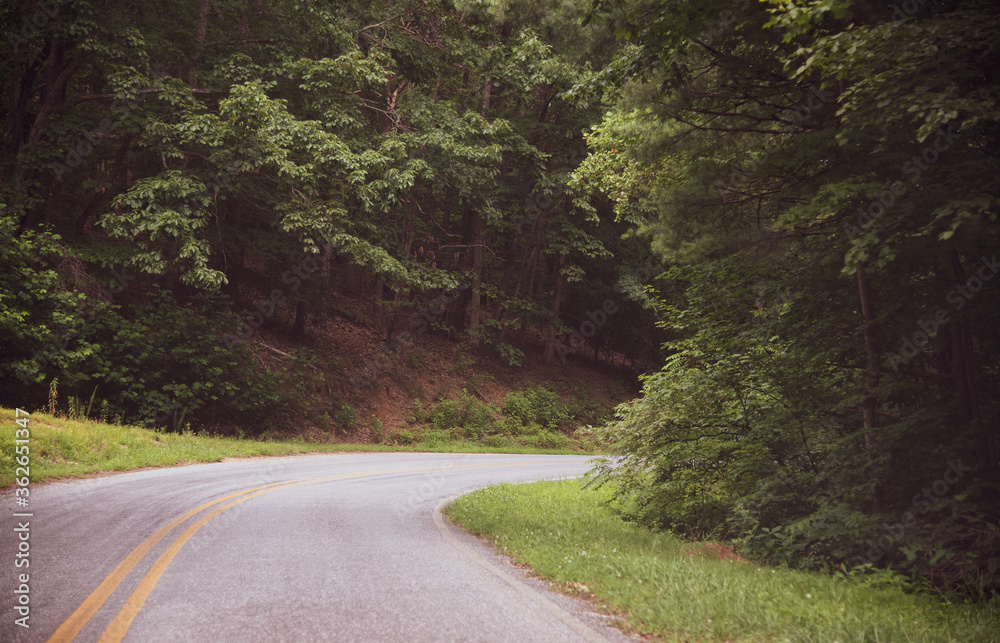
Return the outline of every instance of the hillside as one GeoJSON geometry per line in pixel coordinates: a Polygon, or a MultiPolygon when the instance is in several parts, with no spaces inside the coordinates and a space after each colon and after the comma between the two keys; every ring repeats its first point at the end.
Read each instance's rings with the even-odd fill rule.
{"type": "MultiPolygon", "coordinates": [[[[411,333],[406,340],[389,340],[366,325],[349,320],[350,312],[363,305],[362,301],[341,296],[336,306],[346,313],[310,319],[303,340],[295,340],[288,331],[294,321],[291,309],[276,309],[269,328],[262,328],[246,340],[260,364],[276,370],[291,360],[293,352],[304,349],[315,355],[316,398],[312,416],[290,429],[310,439],[343,442],[392,442],[392,436],[402,430],[419,434],[431,425],[414,420],[417,415],[432,413],[442,400],[460,400],[463,392],[482,403],[500,408],[507,394],[542,387],[555,392],[575,417],[562,428],[569,435],[575,426],[600,422],[610,416],[615,406],[639,394],[638,378],[619,355],[617,364],[574,356],[546,364],[539,351],[528,345],[521,365],[513,366],[483,346],[475,347],[433,331],[411,333]],[[381,421],[382,430],[375,430],[375,420],[381,421]]],[[[219,423],[218,430],[224,434],[238,428],[219,423]]]]}

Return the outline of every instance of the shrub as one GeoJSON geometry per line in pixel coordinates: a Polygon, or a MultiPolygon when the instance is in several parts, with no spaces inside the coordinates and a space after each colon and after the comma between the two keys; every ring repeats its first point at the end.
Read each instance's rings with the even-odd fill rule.
{"type": "Polygon", "coordinates": [[[411,431],[405,430],[398,430],[389,436],[389,441],[401,445],[411,445],[416,441],[416,437],[411,431]]]}
{"type": "Polygon", "coordinates": [[[225,422],[249,428],[255,433],[284,428],[301,418],[310,416],[316,401],[313,385],[317,377],[312,366],[313,357],[305,351],[296,353],[289,364],[277,369],[259,369],[247,348],[238,342],[228,348],[219,338],[232,320],[215,312],[219,307],[218,302],[208,297],[186,306],[178,305],[168,293],[153,289],[142,304],[110,307],[102,312],[91,325],[95,342],[100,346],[85,371],[91,382],[66,393],[78,397],[92,394],[93,386],[98,386],[98,396],[107,402],[106,411],[118,414],[132,422],[148,426],[165,426],[170,430],[179,430],[185,421],[197,427],[225,422]]]}
{"type": "Polygon", "coordinates": [[[427,431],[420,436],[420,442],[429,446],[437,446],[455,441],[454,435],[450,431],[434,430],[430,431],[427,431]]]}
{"type": "Polygon", "coordinates": [[[335,419],[338,425],[345,433],[349,433],[354,432],[357,428],[357,417],[353,408],[349,405],[343,404],[337,412],[335,416],[335,419]]]}
{"type": "Polygon", "coordinates": [[[371,422],[370,429],[372,439],[376,442],[382,442],[384,431],[384,425],[379,417],[373,417],[371,422]]]}
{"type": "Polygon", "coordinates": [[[460,400],[447,399],[440,402],[428,418],[436,431],[450,431],[456,436],[461,435],[475,440],[484,434],[489,433],[495,420],[496,413],[492,406],[481,402],[468,392],[463,390],[460,400]]]}
{"type": "Polygon", "coordinates": [[[508,393],[503,402],[502,409],[503,413],[524,427],[529,427],[533,422],[551,430],[555,430],[570,419],[570,414],[555,392],[540,386],[533,389],[528,389],[508,393]]]}

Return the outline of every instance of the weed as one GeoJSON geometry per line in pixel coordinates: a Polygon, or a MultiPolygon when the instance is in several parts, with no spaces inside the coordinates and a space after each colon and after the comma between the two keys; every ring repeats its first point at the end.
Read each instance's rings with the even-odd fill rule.
{"type": "Polygon", "coordinates": [[[553,431],[570,420],[569,412],[556,393],[546,388],[540,386],[533,389],[526,389],[522,391],[512,391],[505,396],[502,407],[503,413],[524,427],[528,427],[533,424],[538,424],[553,431]]]}
{"type": "Polygon", "coordinates": [[[455,363],[451,370],[456,373],[460,373],[470,368],[475,365],[474,359],[466,354],[468,347],[465,343],[458,343],[454,349],[454,353],[455,363]]]}
{"type": "Polygon", "coordinates": [[[564,434],[547,430],[541,430],[536,434],[521,439],[521,442],[527,446],[538,448],[551,448],[556,449],[565,448],[569,442],[569,438],[564,434]]]}
{"type": "Polygon", "coordinates": [[[425,361],[428,355],[427,351],[420,349],[415,349],[406,357],[408,366],[412,369],[418,369],[425,361]]]}
{"type": "Polygon", "coordinates": [[[382,441],[384,433],[384,425],[381,419],[377,416],[372,418],[370,430],[372,440],[379,444],[382,441]]]}
{"type": "Polygon", "coordinates": [[[335,415],[336,422],[343,432],[348,433],[354,432],[357,428],[357,417],[353,408],[347,404],[343,404],[335,415]]]}
{"type": "Polygon", "coordinates": [[[48,407],[49,415],[56,417],[58,405],[58,378],[53,378],[50,384],[48,399],[48,407]]]}
{"type": "Polygon", "coordinates": [[[420,442],[431,447],[438,447],[448,443],[456,441],[453,433],[448,431],[440,430],[431,430],[423,433],[420,437],[420,442]]]}
{"type": "Polygon", "coordinates": [[[496,420],[497,410],[491,405],[483,403],[467,391],[463,390],[459,400],[448,399],[442,400],[430,414],[426,416],[436,431],[452,430],[455,435],[462,435],[473,440],[477,440],[483,435],[490,432],[492,425],[496,420]]]}
{"type": "Polygon", "coordinates": [[[392,434],[389,439],[392,443],[403,445],[410,445],[416,442],[416,436],[411,432],[407,430],[398,430],[392,434]]]}
{"type": "Polygon", "coordinates": [[[510,436],[499,434],[493,434],[495,435],[490,435],[483,439],[483,443],[488,447],[500,449],[512,449],[517,446],[515,442],[510,436]]]}

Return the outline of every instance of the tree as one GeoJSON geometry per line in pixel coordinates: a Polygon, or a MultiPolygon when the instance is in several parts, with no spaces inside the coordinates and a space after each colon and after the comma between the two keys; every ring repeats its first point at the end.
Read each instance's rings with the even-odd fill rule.
{"type": "Polygon", "coordinates": [[[996,156],[995,8],[979,2],[952,2],[893,18],[893,7],[873,2],[771,3],[771,7],[656,1],[593,6],[631,46],[593,80],[595,90],[621,74],[618,108],[603,122],[601,132],[638,170],[627,191],[614,191],[623,181],[607,174],[604,188],[623,212],[655,213],[637,226],[673,266],[663,297],[672,355],[662,373],[646,379],[643,399],[621,409],[620,420],[602,433],[625,455],[625,467],[603,469],[641,500],[634,515],[654,524],[739,536],[750,552],[803,565],[875,564],[965,587],[997,584],[995,572],[984,567],[996,550],[997,458],[996,412],[996,306],[971,307],[972,269],[988,272],[997,245],[996,156]],[[965,471],[934,504],[914,513],[913,494],[931,482],[926,475],[958,462],[978,462],[973,474],[965,471]],[[883,526],[903,524],[888,537],[883,526]]]}

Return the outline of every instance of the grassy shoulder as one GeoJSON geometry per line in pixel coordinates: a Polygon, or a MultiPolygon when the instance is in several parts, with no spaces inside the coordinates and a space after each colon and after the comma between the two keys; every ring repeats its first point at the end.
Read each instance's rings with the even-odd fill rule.
{"type": "MultiPolygon", "coordinates": [[[[579,450],[534,448],[512,444],[496,447],[458,440],[444,440],[437,436],[428,442],[418,441],[407,445],[351,444],[296,441],[267,441],[160,432],[132,426],[122,426],[84,420],[73,420],[32,412],[27,421],[30,437],[27,446],[31,482],[37,482],[49,479],[87,475],[101,472],[122,471],[146,467],[169,466],[185,463],[220,461],[225,458],[260,456],[276,456],[316,452],[373,451],[574,454],[581,454],[579,450]]],[[[0,407],[0,489],[9,486],[21,475],[17,473],[19,455],[16,430],[22,428],[16,423],[15,410],[0,407]]]]}
{"type": "Polygon", "coordinates": [[[672,641],[794,641],[798,642],[865,641],[1000,641],[1000,616],[979,606],[941,603],[923,595],[906,594],[899,588],[820,574],[756,566],[727,555],[721,548],[697,546],[623,522],[604,505],[610,494],[607,489],[581,490],[579,480],[490,487],[461,497],[445,511],[452,520],[474,533],[484,535],[517,560],[568,591],[591,595],[608,611],[622,616],[628,627],[672,641]]]}

